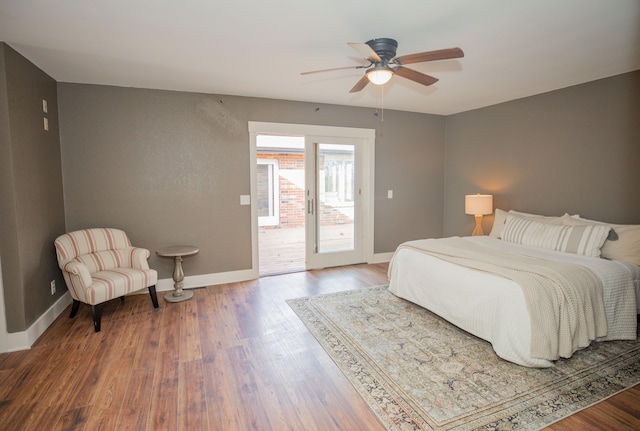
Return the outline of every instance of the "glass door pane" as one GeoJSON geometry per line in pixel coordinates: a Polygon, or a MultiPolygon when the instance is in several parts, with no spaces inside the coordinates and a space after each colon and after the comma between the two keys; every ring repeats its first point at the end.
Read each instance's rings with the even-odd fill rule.
{"type": "Polygon", "coordinates": [[[316,149],[316,168],[317,216],[316,253],[327,253],[354,250],[355,227],[354,223],[355,185],[355,146],[350,144],[330,144],[318,143],[316,149]]]}
{"type": "Polygon", "coordinates": [[[307,172],[307,185],[306,196],[307,204],[306,253],[307,269],[319,268],[360,263],[364,261],[363,242],[362,180],[361,176],[362,162],[362,142],[355,138],[306,136],[307,172]]]}

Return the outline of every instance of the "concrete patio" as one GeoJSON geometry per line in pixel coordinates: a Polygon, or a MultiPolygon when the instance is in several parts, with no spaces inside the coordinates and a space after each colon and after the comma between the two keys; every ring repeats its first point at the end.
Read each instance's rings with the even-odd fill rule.
{"type": "MultiPolygon", "coordinates": [[[[261,228],[259,230],[259,261],[260,265],[259,272],[260,276],[305,271],[305,234],[304,227],[286,228],[261,228]]],[[[348,247],[352,244],[351,236],[352,224],[338,224],[340,225],[324,226],[326,237],[324,243],[331,249],[343,249],[348,247]]]]}

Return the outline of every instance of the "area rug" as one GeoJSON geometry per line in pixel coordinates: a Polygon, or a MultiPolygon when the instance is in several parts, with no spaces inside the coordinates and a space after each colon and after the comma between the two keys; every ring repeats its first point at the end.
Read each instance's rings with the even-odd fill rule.
{"type": "Polygon", "coordinates": [[[501,359],[494,353],[490,344],[461,330],[426,310],[391,294],[386,285],[374,288],[289,300],[288,303],[389,430],[538,430],[640,382],[640,342],[636,340],[595,343],[566,360],[559,360],[553,368],[539,369],[523,367],[501,359]]]}

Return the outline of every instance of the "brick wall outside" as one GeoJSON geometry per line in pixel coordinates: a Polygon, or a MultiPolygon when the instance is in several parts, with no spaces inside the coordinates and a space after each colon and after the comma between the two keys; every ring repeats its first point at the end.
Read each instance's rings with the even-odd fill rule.
{"type": "MultiPolygon", "coordinates": [[[[256,158],[263,159],[278,159],[280,199],[279,204],[280,217],[278,226],[262,226],[263,229],[303,227],[305,222],[306,201],[304,189],[291,182],[282,175],[282,171],[291,170],[304,171],[304,155],[300,153],[259,153],[256,158]]],[[[321,204],[319,209],[320,215],[320,220],[323,225],[351,223],[351,220],[341,212],[330,206],[321,204]]],[[[258,185],[258,190],[266,189],[266,185],[260,183],[260,179],[258,185]]]]}
{"type": "MultiPolygon", "coordinates": [[[[262,228],[287,227],[303,227],[305,219],[305,201],[304,190],[285,178],[279,174],[279,179],[280,199],[279,203],[280,209],[280,226],[266,226],[262,228]]],[[[257,158],[268,159],[278,159],[278,171],[289,170],[293,170],[304,171],[304,155],[300,153],[281,154],[267,153],[257,154],[257,158]]],[[[259,183],[257,187],[262,187],[259,183]]]]}

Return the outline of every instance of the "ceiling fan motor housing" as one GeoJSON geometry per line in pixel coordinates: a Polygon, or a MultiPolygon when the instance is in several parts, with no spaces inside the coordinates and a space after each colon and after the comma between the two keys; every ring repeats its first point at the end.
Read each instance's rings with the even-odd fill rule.
{"type": "Polygon", "coordinates": [[[378,55],[378,56],[387,61],[388,61],[395,57],[398,44],[396,40],[389,38],[378,38],[367,41],[366,44],[370,46],[378,55]]]}

